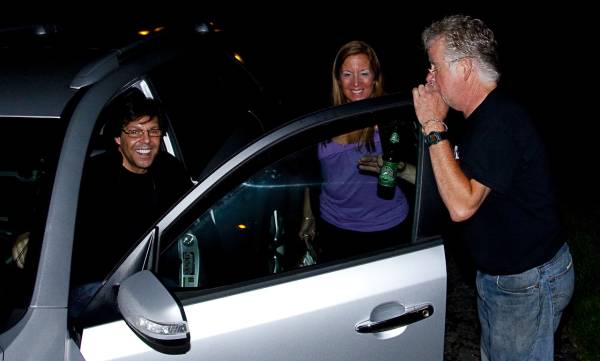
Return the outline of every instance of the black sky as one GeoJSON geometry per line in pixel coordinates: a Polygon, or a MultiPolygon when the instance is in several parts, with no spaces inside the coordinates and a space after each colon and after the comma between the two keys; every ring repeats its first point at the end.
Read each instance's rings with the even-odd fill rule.
{"type": "Polygon", "coordinates": [[[168,3],[116,2],[88,3],[82,8],[59,9],[54,2],[45,8],[33,6],[23,10],[5,10],[0,16],[0,23],[4,25],[27,22],[53,22],[118,29],[126,25],[130,26],[188,22],[203,19],[213,20],[232,36],[248,65],[268,87],[277,92],[285,102],[300,113],[310,111],[329,105],[330,68],[337,49],[345,42],[356,39],[367,41],[377,50],[381,62],[388,92],[404,92],[409,94],[412,87],[423,81],[426,74],[427,61],[420,42],[420,32],[433,21],[450,14],[461,13],[481,18],[494,30],[498,40],[502,70],[501,86],[511,91],[532,110],[547,140],[555,166],[571,184],[575,180],[591,188],[595,182],[580,173],[597,154],[595,142],[584,141],[596,122],[594,93],[589,90],[592,85],[590,69],[597,68],[589,52],[595,21],[587,21],[589,12],[575,2],[552,7],[546,3],[526,4],[520,2],[442,3],[425,2],[417,4],[392,3],[388,0],[357,3],[343,2],[286,2],[264,5],[259,2],[218,4],[174,1],[168,3]]]}

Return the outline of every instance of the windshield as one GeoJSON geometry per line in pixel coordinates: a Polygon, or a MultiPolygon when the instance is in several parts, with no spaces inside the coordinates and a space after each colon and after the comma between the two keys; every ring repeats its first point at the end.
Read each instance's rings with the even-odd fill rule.
{"type": "Polygon", "coordinates": [[[65,129],[64,122],[59,119],[35,118],[0,118],[0,276],[0,332],[16,322],[28,306],[33,288],[43,230],[49,202],[49,196],[65,129]]]}

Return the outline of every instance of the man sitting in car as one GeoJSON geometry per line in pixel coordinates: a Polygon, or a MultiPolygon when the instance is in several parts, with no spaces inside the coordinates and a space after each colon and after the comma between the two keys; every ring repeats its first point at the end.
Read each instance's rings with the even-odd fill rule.
{"type": "Polygon", "coordinates": [[[109,105],[103,114],[108,121],[104,128],[104,135],[110,137],[114,146],[106,152],[90,158],[85,168],[80,196],[73,261],[72,285],[78,287],[71,293],[71,301],[80,306],[84,305],[97,289],[100,283],[119,262],[119,261],[153,223],[181,197],[192,185],[191,180],[181,163],[173,156],[160,150],[163,131],[160,106],[157,101],[146,98],[141,91],[133,88],[120,96],[109,105]]]}

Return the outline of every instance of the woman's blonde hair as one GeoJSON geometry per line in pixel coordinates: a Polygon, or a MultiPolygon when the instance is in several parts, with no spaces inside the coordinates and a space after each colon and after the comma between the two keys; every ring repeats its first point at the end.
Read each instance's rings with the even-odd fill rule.
{"type": "MultiPolygon", "coordinates": [[[[364,54],[367,56],[371,70],[374,75],[373,91],[369,97],[376,97],[384,94],[383,83],[383,77],[381,72],[381,68],[379,60],[373,48],[368,44],[359,40],[354,40],[343,45],[338,51],[333,63],[332,72],[332,105],[341,105],[350,101],[344,96],[341,81],[341,68],[345,60],[349,57],[355,55],[364,54]]],[[[368,127],[361,130],[352,132],[350,136],[350,141],[359,145],[366,144],[368,151],[374,150],[373,127],[368,127]]]]}

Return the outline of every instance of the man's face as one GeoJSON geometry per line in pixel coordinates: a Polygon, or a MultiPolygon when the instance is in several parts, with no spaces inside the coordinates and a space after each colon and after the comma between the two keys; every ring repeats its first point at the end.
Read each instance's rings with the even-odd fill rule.
{"type": "Polygon", "coordinates": [[[131,172],[141,174],[146,172],[153,162],[160,149],[161,136],[150,136],[147,130],[160,129],[157,117],[142,116],[134,121],[128,123],[120,134],[120,136],[115,138],[119,150],[123,157],[122,165],[131,172]],[[133,130],[142,130],[141,136],[136,137],[135,135],[125,133],[133,130]]]}
{"type": "Polygon", "coordinates": [[[456,60],[449,62],[444,59],[445,41],[443,38],[437,38],[431,42],[427,51],[431,66],[426,79],[428,83],[434,85],[441,95],[445,103],[456,110],[461,110],[459,103],[461,97],[461,81],[460,75],[457,69],[457,64],[456,60]]]}

